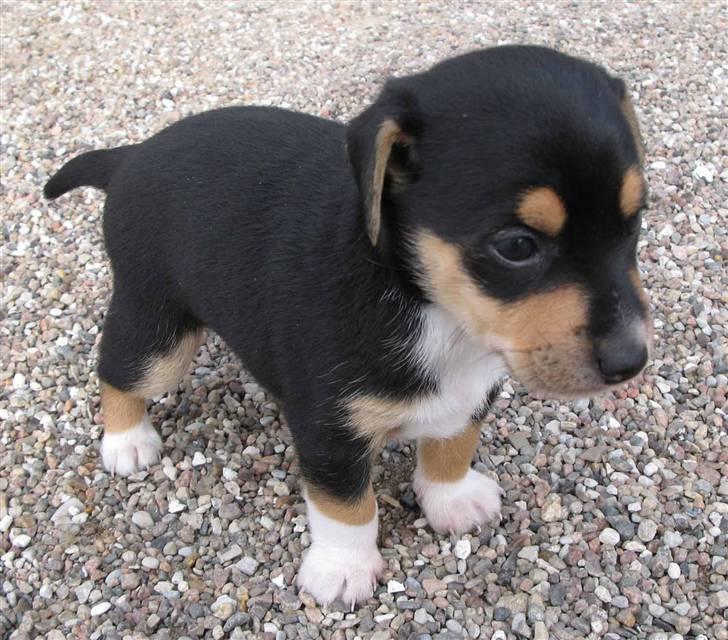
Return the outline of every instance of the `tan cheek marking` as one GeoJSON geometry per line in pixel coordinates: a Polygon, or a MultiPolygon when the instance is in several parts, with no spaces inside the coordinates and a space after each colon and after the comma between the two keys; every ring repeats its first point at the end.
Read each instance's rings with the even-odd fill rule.
{"type": "Polygon", "coordinates": [[[641,163],[644,161],[644,152],[638,119],[632,102],[628,95],[625,95],[621,103],[622,111],[627,121],[631,131],[638,154],[639,159],[641,163]]]}
{"type": "Polygon", "coordinates": [[[503,303],[484,294],[465,269],[460,249],[429,232],[422,232],[417,243],[422,272],[420,282],[434,301],[451,311],[477,335],[494,335],[508,338],[521,349],[531,349],[543,347],[571,338],[588,323],[588,303],[585,291],[577,285],[563,286],[552,291],[535,294],[514,303],[503,303]]]}
{"type": "Polygon", "coordinates": [[[479,441],[480,430],[479,425],[471,424],[461,434],[446,440],[423,439],[418,441],[418,463],[421,467],[427,479],[437,482],[457,482],[465,476],[470,467],[471,461],[479,441]]]}
{"type": "Polygon", "coordinates": [[[620,206],[623,217],[628,218],[636,214],[642,204],[644,197],[644,180],[640,171],[637,167],[630,167],[624,174],[620,191],[620,206]]]}
{"type": "Polygon", "coordinates": [[[376,502],[371,485],[367,488],[366,493],[358,500],[354,502],[347,502],[316,487],[309,485],[307,489],[307,498],[315,503],[316,507],[327,517],[352,526],[360,526],[369,523],[376,516],[376,502]]]}
{"type": "Polygon", "coordinates": [[[581,287],[574,285],[560,287],[552,291],[532,295],[520,301],[503,306],[498,323],[499,330],[506,329],[512,345],[519,350],[530,350],[551,347],[562,348],[564,342],[574,339],[577,335],[585,330],[588,322],[588,302],[586,293],[581,287]]]}
{"type": "Polygon", "coordinates": [[[204,332],[200,330],[184,335],[171,351],[150,361],[143,377],[134,387],[134,392],[143,397],[150,398],[161,395],[174,388],[184,375],[204,339],[204,332]]]}
{"type": "Polygon", "coordinates": [[[117,433],[126,431],[138,425],[143,419],[145,412],[145,402],[143,398],[131,393],[124,392],[106,383],[101,383],[101,403],[104,416],[104,430],[108,433],[117,433]]]}
{"type": "Polygon", "coordinates": [[[555,191],[548,187],[539,187],[525,193],[516,211],[517,216],[525,224],[541,232],[554,236],[560,232],[566,221],[566,209],[561,199],[555,191]]]}
{"type": "Polygon", "coordinates": [[[428,230],[420,233],[416,241],[421,271],[420,284],[435,302],[454,313],[457,318],[465,323],[473,334],[481,334],[491,329],[498,315],[499,303],[480,292],[477,285],[465,270],[460,249],[454,245],[443,240],[428,230]]]}

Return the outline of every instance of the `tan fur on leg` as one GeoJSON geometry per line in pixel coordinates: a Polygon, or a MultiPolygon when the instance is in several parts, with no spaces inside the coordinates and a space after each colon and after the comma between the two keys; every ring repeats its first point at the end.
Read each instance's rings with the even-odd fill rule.
{"type": "Polygon", "coordinates": [[[470,424],[458,436],[445,440],[424,439],[418,440],[418,463],[427,479],[434,482],[456,482],[464,478],[470,467],[472,458],[479,441],[480,427],[475,424],[470,424]]]}
{"type": "Polygon", "coordinates": [[[360,499],[354,502],[349,502],[341,499],[313,486],[309,485],[307,489],[307,498],[312,501],[320,512],[329,518],[349,525],[356,526],[364,525],[376,517],[376,502],[371,484],[360,499]]]}
{"type": "Polygon", "coordinates": [[[106,433],[121,433],[139,425],[145,414],[145,399],[134,394],[122,391],[112,386],[101,382],[101,403],[104,416],[104,428],[106,433]]]}
{"type": "Polygon", "coordinates": [[[135,393],[146,398],[150,398],[161,395],[175,388],[184,375],[205,337],[204,331],[198,330],[184,335],[171,350],[160,356],[156,356],[150,359],[143,377],[134,387],[135,393]]]}

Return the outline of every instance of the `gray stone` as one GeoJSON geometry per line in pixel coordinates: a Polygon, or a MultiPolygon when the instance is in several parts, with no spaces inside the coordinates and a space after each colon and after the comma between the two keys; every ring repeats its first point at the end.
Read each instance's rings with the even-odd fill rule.
{"type": "Polygon", "coordinates": [[[657,531],[657,526],[654,521],[647,519],[643,519],[640,523],[638,527],[637,534],[640,540],[646,543],[651,541],[655,538],[657,531]]]}
{"type": "Polygon", "coordinates": [[[154,521],[151,515],[146,511],[136,511],[132,516],[132,522],[137,526],[144,529],[148,529],[154,527],[154,521]]]}

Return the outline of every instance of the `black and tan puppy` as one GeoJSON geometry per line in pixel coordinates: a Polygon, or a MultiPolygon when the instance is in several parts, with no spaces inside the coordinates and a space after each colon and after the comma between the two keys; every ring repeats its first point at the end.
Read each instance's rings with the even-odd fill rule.
{"type": "Polygon", "coordinates": [[[488,520],[501,508],[497,483],[469,468],[479,437],[478,421],[502,375],[510,373],[534,390],[572,398],[598,392],[636,375],[646,363],[651,328],[634,256],[645,194],[637,123],[623,84],[598,66],[544,48],[509,46],[471,53],[443,62],[425,73],[389,81],[376,101],[348,126],[274,108],[232,107],[187,118],[140,144],[88,153],[70,161],[45,186],[49,199],[85,184],[107,191],[103,232],[113,267],[114,290],[103,332],[99,366],[106,427],[101,452],[106,469],[126,475],[157,460],[162,444],[145,411],[145,401],[176,386],[199,346],[204,326],[219,333],[258,380],[282,400],[303,471],[313,543],[302,563],[298,583],[324,604],[340,597],[349,604],[371,596],[383,563],[377,547],[377,506],[370,480],[371,458],[389,437],[417,439],[418,456],[414,486],[425,515],[436,532],[462,532],[488,520]]]}

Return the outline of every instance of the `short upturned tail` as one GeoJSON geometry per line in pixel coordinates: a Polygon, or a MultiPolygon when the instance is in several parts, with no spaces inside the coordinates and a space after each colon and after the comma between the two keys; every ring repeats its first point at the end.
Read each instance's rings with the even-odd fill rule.
{"type": "Polygon", "coordinates": [[[88,152],[74,158],[68,162],[45,183],[43,192],[45,197],[49,199],[54,199],[79,186],[91,186],[105,190],[116,170],[129,154],[134,145],[129,145],[106,150],[96,150],[88,152]]]}

